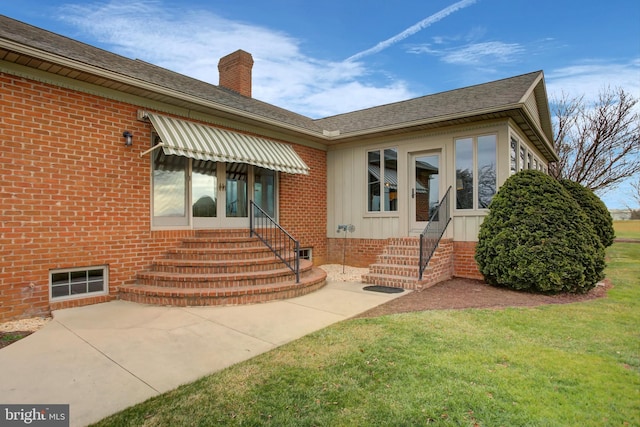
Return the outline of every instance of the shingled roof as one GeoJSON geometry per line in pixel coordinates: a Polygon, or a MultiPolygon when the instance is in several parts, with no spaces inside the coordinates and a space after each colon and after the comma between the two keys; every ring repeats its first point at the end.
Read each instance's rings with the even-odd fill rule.
{"type": "Polygon", "coordinates": [[[303,133],[327,144],[337,143],[352,138],[392,132],[405,132],[411,130],[499,117],[510,117],[518,123],[543,153],[551,160],[556,157],[551,146],[552,132],[543,74],[539,71],[505,79],[315,120],[279,107],[234,92],[139,60],[133,60],[83,43],[0,15],[0,59],[128,93],[201,111],[215,110],[303,133]],[[535,105],[526,107],[534,92],[535,105]]]}
{"type": "Polygon", "coordinates": [[[523,97],[541,75],[540,71],[511,78],[430,95],[326,118],[317,121],[322,128],[330,130],[334,129],[346,133],[400,124],[406,124],[423,120],[451,117],[472,114],[502,108],[511,108],[522,101],[523,97]]]}

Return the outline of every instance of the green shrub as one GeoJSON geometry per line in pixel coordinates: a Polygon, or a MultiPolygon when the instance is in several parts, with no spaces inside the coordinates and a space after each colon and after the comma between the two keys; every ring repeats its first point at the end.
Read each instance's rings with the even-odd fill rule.
{"type": "Polygon", "coordinates": [[[603,277],[604,261],[604,249],[588,218],[577,203],[557,180],[539,171],[527,170],[511,176],[494,197],[487,216],[481,226],[475,259],[487,283],[514,289],[548,293],[571,292],[588,292],[603,277]]]}
{"type": "Polygon", "coordinates": [[[615,236],[613,225],[613,220],[606,206],[599,197],[589,189],[576,182],[567,179],[563,179],[559,181],[570,194],[573,198],[580,206],[590,221],[602,244],[605,248],[611,246],[614,240],[615,236]]]}

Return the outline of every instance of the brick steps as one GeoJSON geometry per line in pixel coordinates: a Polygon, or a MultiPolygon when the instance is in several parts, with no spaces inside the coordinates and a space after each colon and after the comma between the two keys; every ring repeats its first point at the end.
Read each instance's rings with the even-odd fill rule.
{"type": "MultiPolygon", "coordinates": [[[[233,274],[245,272],[266,271],[281,268],[281,265],[274,262],[274,255],[270,251],[269,256],[260,258],[244,259],[215,260],[193,259],[159,259],[154,262],[154,272],[189,274],[233,274]]],[[[293,260],[293,254],[287,254],[284,259],[293,260]]]]}
{"type": "MultiPolygon", "coordinates": [[[[326,283],[326,273],[320,269],[314,268],[309,260],[300,260],[300,283],[295,283],[295,274],[256,237],[249,237],[249,230],[203,230],[197,232],[196,236],[182,239],[181,246],[167,251],[164,258],[157,259],[147,271],[139,272],[135,283],[121,286],[119,290],[120,299],[143,303],[179,306],[245,304],[298,296],[317,290],[326,283]]],[[[287,260],[295,258],[293,252],[283,255],[287,260]]]]}
{"type": "Polygon", "coordinates": [[[378,255],[377,262],[369,266],[369,273],[362,275],[362,282],[369,284],[415,290],[430,286],[448,278],[452,277],[452,243],[450,239],[441,241],[428,265],[423,273],[423,278],[419,281],[419,238],[415,237],[391,238],[382,254],[378,255]]]}
{"type": "MultiPolygon", "coordinates": [[[[226,288],[238,286],[245,286],[260,285],[285,282],[291,279],[293,273],[288,267],[273,263],[281,267],[277,269],[253,271],[247,271],[231,273],[204,274],[202,273],[170,273],[154,271],[142,272],[137,275],[137,284],[143,285],[161,287],[190,288],[226,288]]],[[[309,261],[303,260],[300,270],[301,275],[313,268],[309,261]]]]}
{"type": "Polygon", "coordinates": [[[126,285],[121,288],[121,292],[125,292],[123,299],[139,303],[175,306],[203,306],[248,304],[264,302],[279,299],[286,299],[304,295],[322,288],[326,283],[326,274],[320,269],[314,269],[297,283],[293,280],[276,284],[272,284],[252,286],[241,286],[226,288],[191,289],[137,285],[126,285]]]}

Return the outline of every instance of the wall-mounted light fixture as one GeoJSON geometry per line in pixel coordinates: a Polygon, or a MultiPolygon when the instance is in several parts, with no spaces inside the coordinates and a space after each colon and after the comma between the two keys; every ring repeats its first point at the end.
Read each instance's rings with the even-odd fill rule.
{"type": "Polygon", "coordinates": [[[132,146],[132,144],[133,134],[129,131],[125,131],[123,132],[123,136],[125,139],[125,146],[132,146]]]}

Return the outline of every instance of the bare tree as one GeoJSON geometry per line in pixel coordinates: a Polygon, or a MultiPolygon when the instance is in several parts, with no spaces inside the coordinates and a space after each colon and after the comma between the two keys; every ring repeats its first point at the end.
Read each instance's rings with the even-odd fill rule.
{"type": "Polygon", "coordinates": [[[586,102],[584,96],[571,98],[564,94],[557,100],[552,100],[552,113],[555,117],[554,142],[560,161],[550,166],[550,173],[558,179],[567,178],[600,193],[613,188],[622,181],[640,172],[640,116],[634,108],[639,101],[622,89],[613,90],[608,88],[600,92],[597,100],[591,104],[586,102]]]}
{"type": "Polygon", "coordinates": [[[631,196],[635,202],[638,207],[640,207],[640,177],[638,177],[637,181],[631,183],[631,196]]]}

